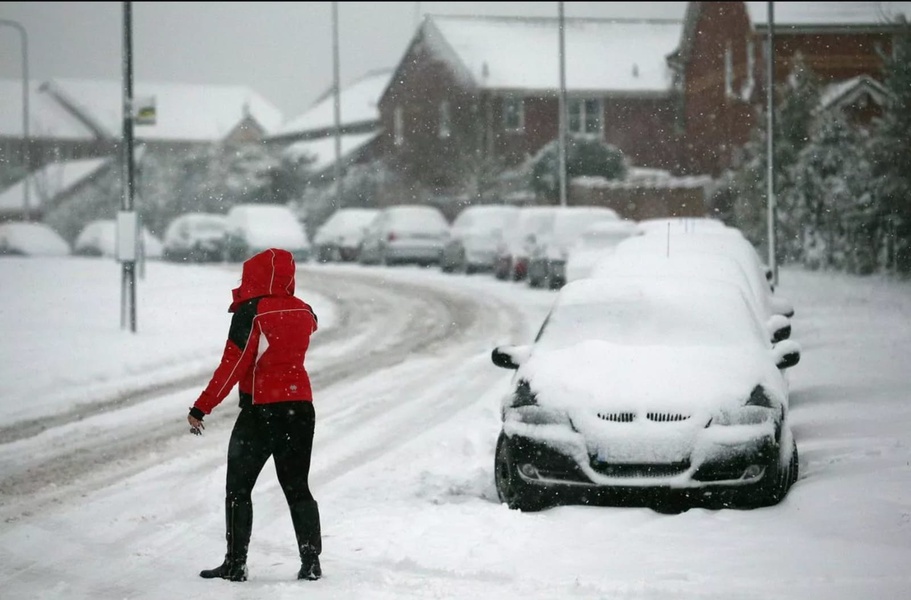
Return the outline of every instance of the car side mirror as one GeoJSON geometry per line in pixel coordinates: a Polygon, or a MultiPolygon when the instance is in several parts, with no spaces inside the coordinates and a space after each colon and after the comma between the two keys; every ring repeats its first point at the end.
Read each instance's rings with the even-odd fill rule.
{"type": "Polygon", "coordinates": [[[794,316],[794,308],[791,302],[784,298],[776,296],[770,297],[770,303],[773,311],[777,314],[782,315],[790,319],[794,316]]]}
{"type": "Polygon", "coordinates": [[[794,366],[799,363],[801,356],[801,347],[796,341],[790,340],[784,340],[774,345],[773,351],[776,364],[779,369],[786,369],[794,366]]]}
{"type": "Polygon", "coordinates": [[[775,314],[770,317],[767,322],[767,329],[770,335],[771,342],[775,344],[784,340],[789,339],[792,331],[790,319],[780,314],[775,314]]]}
{"type": "Polygon", "coordinates": [[[502,368],[511,369],[517,369],[528,357],[530,350],[530,346],[522,346],[504,345],[494,348],[491,354],[491,359],[494,365],[502,368]]]}

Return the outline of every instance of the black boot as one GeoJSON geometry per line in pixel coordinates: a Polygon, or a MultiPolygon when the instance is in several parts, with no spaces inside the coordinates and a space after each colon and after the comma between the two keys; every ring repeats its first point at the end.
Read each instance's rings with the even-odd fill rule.
{"type": "Polygon", "coordinates": [[[322,549],[320,521],[317,501],[309,501],[295,504],[290,507],[291,514],[301,561],[301,566],[297,579],[315,580],[320,579],[322,574],[319,558],[322,549]]]}
{"type": "Polygon", "coordinates": [[[252,525],[252,504],[248,501],[226,500],[226,531],[227,551],[223,564],[214,569],[200,571],[200,577],[208,579],[219,578],[238,582],[247,581],[247,551],[251,535],[252,525]]]}

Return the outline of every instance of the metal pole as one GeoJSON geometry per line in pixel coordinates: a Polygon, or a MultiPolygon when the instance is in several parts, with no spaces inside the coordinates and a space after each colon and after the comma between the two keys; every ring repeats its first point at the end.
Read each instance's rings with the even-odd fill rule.
{"type": "Polygon", "coordinates": [[[25,221],[30,221],[31,204],[30,200],[31,146],[29,123],[29,79],[28,40],[26,28],[18,22],[12,20],[0,19],[0,25],[10,26],[17,30],[20,36],[21,48],[21,69],[23,81],[22,86],[22,127],[24,143],[23,148],[23,161],[25,165],[24,189],[23,204],[25,221]]]}
{"type": "Polygon", "coordinates": [[[775,235],[776,203],[774,181],[774,155],[773,151],[774,143],[774,10],[774,1],[768,3],[768,35],[767,68],[767,159],[768,166],[767,179],[767,220],[767,230],[768,258],[769,266],[772,271],[772,282],[774,286],[778,286],[778,272],[775,247],[776,243],[775,235]]]}
{"type": "Polygon", "coordinates": [[[559,35],[559,70],[560,84],[558,106],[559,113],[558,118],[559,182],[560,206],[567,206],[567,178],[566,155],[566,92],[565,69],[565,37],[564,2],[558,2],[558,9],[559,21],[558,25],[559,35]]]}
{"type": "MultiPolygon", "coordinates": [[[[125,1],[123,5],[123,130],[122,168],[123,191],[122,198],[122,208],[125,212],[134,210],[134,170],[133,105],[132,39],[131,2],[125,1]]],[[[136,307],[136,297],[135,260],[131,259],[122,261],[123,289],[126,293],[131,331],[135,333],[137,328],[136,307]]]]}
{"type": "Polygon", "coordinates": [[[341,123],[339,57],[338,12],[338,2],[332,2],[332,37],[333,71],[334,117],[335,158],[334,167],[335,190],[336,194],[335,203],[337,208],[342,207],[343,186],[342,179],[341,148],[341,123]]]}

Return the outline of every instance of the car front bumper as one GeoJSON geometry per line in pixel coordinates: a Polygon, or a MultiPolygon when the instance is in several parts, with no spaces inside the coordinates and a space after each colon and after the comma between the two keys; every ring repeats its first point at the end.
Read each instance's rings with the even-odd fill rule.
{"type": "MultiPolygon", "coordinates": [[[[612,441],[593,442],[570,426],[560,424],[532,425],[508,418],[504,421],[503,430],[510,439],[519,474],[527,483],[553,488],[566,487],[609,488],[694,489],[716,487],[730,488],[754,484],[760,481],[779,450],[777,427],[772,420],[759,424],[725,426],[721,425],[707,426],[685,432],[687,452],[671,453],[658,451],[648,460],[629,456],[622,460],[599,458],[598,446],[652,444],[660,449],[662,441],[654,436],[640,440],[625,434],[612,441]]],[[[676,424],[663,424],[672,430],[676,424]]]]}

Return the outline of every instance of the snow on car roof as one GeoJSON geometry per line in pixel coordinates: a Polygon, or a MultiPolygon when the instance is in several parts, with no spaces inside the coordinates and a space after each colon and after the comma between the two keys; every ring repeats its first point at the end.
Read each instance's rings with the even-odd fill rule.
{"type": "Polygon", "coordinates": [[[528,360],[519,367],[516,377],[527,380],[540,404],[571,411],[608,409],[635,410],[645,407],[689,413],[743,404],[754,386],[763,383],[774,395],[785,396],[783,378],[771,358],[769,345],[741,291],[735,285],[701,286],[696,282],[660,280],[646,277],[632,277],[613,280],[584,279],[569,283],[562,289],[528,360]]]}

